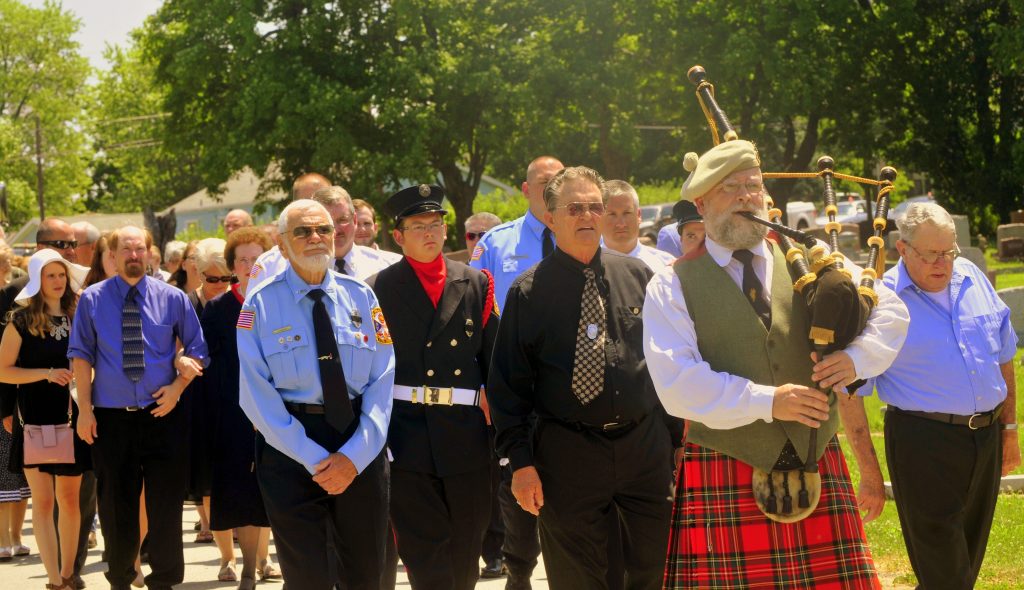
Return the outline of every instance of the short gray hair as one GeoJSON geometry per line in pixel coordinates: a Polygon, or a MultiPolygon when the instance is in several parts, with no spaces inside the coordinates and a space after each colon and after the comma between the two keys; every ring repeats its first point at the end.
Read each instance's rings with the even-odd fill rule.
{"type": "Polygon", "coordinates": [[[174,240],[168,242],[165,246],[163,256],[164,262],[179,260],[183,257],[187,244],[182,241],[174,240]]]}
{"type": "Polygon", "coordinates": [[[301,199],[290,202],[282,211],[279,216],[277,225],[278,233],[283,236],[287,233],[288,225],[288,218],[291,212],[298,209],[305,210],[315,210],[321,212],[330,220],[331,216],[323,204],[313,199],[301,199]]]}
{"type": "Polygon", "coordinates": [[[350,213],[354,214],[355,212],[352,199],[348,191],[340,186],[335,185],[319,189],[309,198],[312,200],[326,207],[336,205],[344,202],[348,207],[350,213]]]}
{"type": "Polygon", "coordinates": [[[640,204],[638,195],[634,187],[627,182],[622,180],[609,180],[605,182],[604,198],[606,202],[612,196],[622,195],[631,197],[636,208],[639,209],[640,204]]]}
{"type": "Polygon", "coordinates": [[[480,212],[475,214],[474,214],[467,218],[464,223],[464,227],[468,227],[471,222],[478,222],[487,226],[489,229],[503,222],[497,215],[489,212],[480,212]]]}
{"type": "Polygon", "coordinates": [[[227,266],[224,254],[226,244],[225,240],[218,238],[206,238],[201,240],[197,243],[195,252],[196,258],[195,262],[197,270],[202,273],[214,266],[230,271],[227,266]]]}
{"type": "Polygon", "coordinates": [[[72,229],[76,231],[81,230],[85,232],[86,238],[87,239],[83,241],[87,244],[92,244],[98,241],[101,236],[100,230],[94,225],[86,221],[81,221],[71,224],[72,229]]]}
{"type": "Polygon", "coordinates": [[[923,223],[930,223],[939,229],[950,230],[956,238],[955,225],[952,218],[946,210],[937,204],[925,202],[926,203],[914,203],[909,206],[903,219],[898,221],[897,225],[900,232],[900,239],[906,242],[912,242],[917,230],[923,223]]]}
{"type": "Polygon", "coordinates": [[[588,181],[597,186],[602,196],[602,201],[606,201],[605,181],[596,170],[590,168],[585,166],[575,166],[562,169],[551,178],[545,188],[543,195],[546,208],[550,211],[554,211],[562,190],[564,183],[573,180],[583,180],[588,181]]]}

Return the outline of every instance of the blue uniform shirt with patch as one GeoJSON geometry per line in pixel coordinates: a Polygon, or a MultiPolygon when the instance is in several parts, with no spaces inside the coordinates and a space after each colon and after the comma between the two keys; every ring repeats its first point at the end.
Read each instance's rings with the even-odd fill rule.
{"type": "Polygon", "coordinates": [[[329,270],[319,287],[307,284],[290,266],[285,271],[257,286],[247,296],[236,330],[240,365],[240,406],[269,444],[302,465],[312,474],[317,464],[335,451],[346,455],[360,473],[377,457],[385,445],[391,413],[395,356],[386,325],[373,320],[380,307],[374,294],[365,283],[329,270]],[[306,295],[316,287],[328,294],[324,301],[331,317],[350,397],[363,396],[359,424],[353,435],[338,449],[326,449],[306,436],[303,425],[288,412],[284,403],[323,404],[323,399],[312,316],[313,300],[306,295]]]}
{"type": "Polygon", "coordinates": [[[497,226],[487,231],[478,243],[471,256],[470,267],[488,270],[494,277],[494,292],[500,309],[504,309],[507,293],[513,281],[521,274],[541,260],[543,256],[542,239],[545,225],[528,210],[524,216],[497,226]]]}

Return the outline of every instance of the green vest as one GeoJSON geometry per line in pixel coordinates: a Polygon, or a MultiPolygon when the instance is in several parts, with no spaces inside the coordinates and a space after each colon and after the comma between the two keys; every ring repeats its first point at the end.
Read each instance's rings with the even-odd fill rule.
{"type": "MultiPolygon", "coordinates": [[[[693,320],[700,356],[713,370],[746,378],[758,384],[777,386],[790,383],[814,387],[811,377],[813,364],[810,359],[809,318],[804,298],[794,291],[784,256],[777,246],[772,248],[774,263],[771,297],[772,326],[767,331],[750,303],[727,273],[707,252],[693,260],[678,260],[673,267],[680,281],[688,312],[693,320]]],[[[776,462],[788,437],[802,459],[806,462],[810,429],[796,422],[773,420],[770,424],[760,420],[734,429],[713,429],[691,420],[687,441],[712,449],[769,472],[776,462]]],[[[826,445],[836,432],[838,424],[836,397],[830,394],[830,418],[819,428],[815,458],[820,458],[826,445]]]]}

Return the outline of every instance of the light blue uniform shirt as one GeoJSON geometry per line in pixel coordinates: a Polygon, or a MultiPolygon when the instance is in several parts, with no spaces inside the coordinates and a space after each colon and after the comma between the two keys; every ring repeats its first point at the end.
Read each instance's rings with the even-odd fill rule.
{"type": "MultiPolygon", "coordinates": [[[[528,210],[524,216],[497,226],[486,232],[475,248],[471,256],[470,266],[477,269],[487,270],[493,275],[495,286],[494,291],[500,309],[504,309],[506,297],[511,284],[520,274],[541,261],[543,256],[542,243],[543,232],[546,226],[528,210]]],[[[553,233],[551,235],[552,244],[555,240],[553,233]]]]}
{"type": "MultiPolygon", "coordinates": [[[[884,283],[897,294],[909,310],[910,320],[906,341],[890,368],[874,380],[880,400],[904,410],[947,413],[965,416],[992,410],[1006,398],[1007,390],[999,365],[1012,361],[1016,350],[1017,337],[1011,325],[1009,308],[1002,302],[981,270],[965,258],[957,258],[954,264],[949,292],[951,306],[949,312],[913,283],[902,261],[884,275],[884,283]]],[[[859,392],[870,395],[871,387],[862,387],[859,392]]]]}
{"type": "Polygon", "coordinates": [[[656,246],[657,249],[668,253],[677,258],[681,256],[681,241],[678,230],[678,222],[674,222],[662,227],[659,231],[656,246]]]}
{"type": "Polygon", "coordinates": [[[304,426],[288,412],[283,402],[323,405],[323,399],[312,316],[313,300],[306,295],[316,287],[308,284],[290,267],[256,287],[247,296],[236,330],[240,365],[240,406],[269,444],[302,465],[312,474],[317,464],[335,451],[346,455],[360,473],[378,456],[385,444],[391,415],[395,357],[389,334],[375,295],[365,283],[329,270],[320,287],[327,295],[324,301],[331,316],[350,398],[363,396],[358,427],[340,449],[326,449],[306,436],[304,426]]]}

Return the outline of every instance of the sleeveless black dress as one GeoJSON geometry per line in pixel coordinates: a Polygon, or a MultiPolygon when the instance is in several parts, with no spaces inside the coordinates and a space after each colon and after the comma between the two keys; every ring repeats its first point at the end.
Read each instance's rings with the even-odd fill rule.
{"type": "MultiPolygon", "coordinates": [[[[13,444],[8,467],[11,471],[19,471],[25,467],[37,467],[41,472],[62,476],[75,476],[91,469],[91,453],[88,445],[75,434],[75,464],[24,465],[23,434],[22,423],[41,425],[67,423],[70,388],[42,380],[17,386],[17,408],[14,421],[13,444]]],[[[66,316],[50,317],[50,328],[42,338],[33,334],[27,328],[25,313],[14,314],[13,323],[22,340],[16,367],[25,368],[66,368],[70,366],[67,356],[70,322],[66,316]]],[[[72,403],[72,428],[77,423],[78,413],[77,404],[72,403]]]]}

